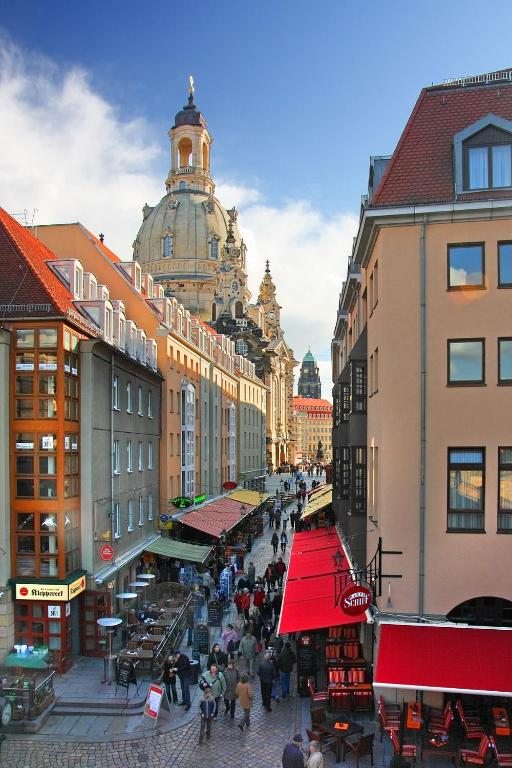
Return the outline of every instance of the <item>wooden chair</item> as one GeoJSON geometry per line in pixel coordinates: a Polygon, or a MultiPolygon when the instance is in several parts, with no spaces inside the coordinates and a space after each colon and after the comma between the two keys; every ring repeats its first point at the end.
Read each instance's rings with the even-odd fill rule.
{"type": "Polygon", "coordinates": [[[311,705],[315,703],[324,703],[328,702],[329,698],[328,691],[315,691],[315,685],[314,678],[308,676],[307,687],[309,692],[311,705]]]}
{"type": "Polygon", "coordinates": [[[428,731],[435,734],[444,735],[448,735],[454,720],[454,715],[450,703],[448,702],[445,708],[444,715],[442,720],[437,720],[437,718],[430,718],[428,722],[428,731]]]}
{"type": "Polygon", "coordinates": [[[473,750],[459,749],[459,764],[470,764],[483,766],[486,762],[488,752],[491,747],[491,740],[486,734],[481,738],[478,750],[473,750]]]}
{"type": "Polygon", "coordinates": [[[127,643],[127,649],[130,650],[137,650],[138,646],[138,642],[133,640],[129,640],[127,643]]]}
{"type": "Polygon", "coordinates": [[[371,734],[363,735],[356,741],[345,740],[343,744],[343,755],[342,760],[344,761],[347,750],[355,756],[356,764],[356,768],[359,768],[359,762],[361,757],[368,755],[370,755],[370,763],[373,767],[373,751],[374,735],[372,732],[371,734]]]}
{"type": "Polygon", "coordinates": [[[319,742],[322,747],[322,752],[325,748],[329,748],[336,752],[336,742],[335,738],[327,734],[323,733],[319,731],[311,730],[306,728],[306,732],[309,740],[310,741],[314,740],[319,742]]]}
{"type": "Polygon", "coordinates": [[[314,726],[328,722],[325,708],[321,707],[316,707],[310,710],[312,726],[314,726]]]}
{"type": "Polygon", "coordinates": [[[399,705],[387,705],[381,696],[378,703],[377,713],[380,731],[380,742],[382,742],[383,733],[387,733],[391,738],[391,730],[397,730],[400,728],[401,720],[401,715],[399,705]]]}
{"type": "Polygon", "coordinates": [[[495,739],[491,736],[490,738],[491,746],[494,752],[498,768],[512,768],[512,753],[508,753],[500,752],[496,743],[495,739]]]}
{"type": "Polygon", "coordinates": [[[412,760],[414,766],[416,762],[417,748],[415,744],[400,743],[397,730],[391,728],[390,736],[395,756],[400,756],[412,760]]]}

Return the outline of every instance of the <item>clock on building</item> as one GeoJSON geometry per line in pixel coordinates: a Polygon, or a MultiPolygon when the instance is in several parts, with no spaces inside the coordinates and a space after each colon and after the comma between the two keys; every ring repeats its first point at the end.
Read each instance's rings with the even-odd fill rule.
{"type": "Polygon", "coordinates": [[[275,318],[275,313],[273,311],[269,311],[268,314],[268,319],[270,320],[274,320],[275,318]]]}

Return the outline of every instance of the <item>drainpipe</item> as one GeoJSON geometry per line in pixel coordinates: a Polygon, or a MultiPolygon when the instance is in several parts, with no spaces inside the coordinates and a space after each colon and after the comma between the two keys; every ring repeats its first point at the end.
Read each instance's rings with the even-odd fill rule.
{"type": "Polygon", "coordinates": [[[419,244],[420,290],[420,368],[421,372],[420,381],[420,474],[419,497],[419,557],[418,610],[419,616],[423,618],[424,608],[425,572],[425,497],[426,493],[425,484],[426,454],[426,383],[427,369],[426,328],[426,249],[425,245],[427,217],[425,215],[420,226],[419,244]]]}

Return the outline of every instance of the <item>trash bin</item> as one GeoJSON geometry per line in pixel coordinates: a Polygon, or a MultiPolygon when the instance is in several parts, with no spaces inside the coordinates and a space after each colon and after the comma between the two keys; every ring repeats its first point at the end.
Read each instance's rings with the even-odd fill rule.
{"type": "Polygon", "coordinates": [[[190,661],[191,669],[191,684],[197,685],[198,684],[200,664],[198,660],[194,659],[190,661]]]}
{"type": "Polygon", "coordinates": [[[104,657],[104,682],[111,683],[115,681],[116,675],[117,656],[115,655],[104,657]]]}

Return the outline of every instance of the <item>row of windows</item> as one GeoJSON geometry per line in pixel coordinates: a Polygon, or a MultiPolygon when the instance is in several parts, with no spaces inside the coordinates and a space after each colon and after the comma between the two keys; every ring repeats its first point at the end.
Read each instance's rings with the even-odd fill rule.
{"type": "MultiPolygon", "coordinates": [[[[447,351],[448,357],[448,384],[466,385],[485,384],[485,339],[458,339],[448,341],[447,351]]],[[[498,364],[497,379],[499,384],[506,385],[512,385],[512,338],[498,338],[498,364]]]]}
{"type": "MultiPolygon", "coordinates": [[[[448,289],[452,290],[485,288],[485,243],[468,243],[448,245],[448,289]]],[[[512,287],[512,242],[497,242],[498,271],[498,287],[503,288],[512,287]]]]}
{"type": "MultiPolygon", "coordinates": [[[[114,375],[112,386],[112,406],[114,410],[120,410],[120,383],[118,375],[114,375]]],[[[126,413],[133,413],[133,391],[132,382],[128,381],[126,384],[126,413]]],[[[139,416],[144,416],[144,403],[143,388],[139,385],[137,389],[137,412],[139,416]]],[[[148,419],[153,417],[153,404],[152,391],[148,389],[146,402],[148,419]]]]}
{"type": "MultiPolygon", "coordinates": [[[[448,531],[484,531],[485,489],[485,447],[476,448],[448,448],[448,531]]],[[[512,532],[512,447],[499,447],[498,452],[498,481],[497,532],[512,532]]]]}
{"type": "MultiPolygon", "coordinates": [[[[120,440],[116,438],[113,442],[113,470],[114,474],[120,474],[122,470],[120,440]]],[[[133,472],[133,444],[132,440],[128,440],[126,444],[126,472],[133,472]]],[[[137,462],[138,470],[143,471],[145,467],[144,458],[145,451],[143,441],[138,441],[137,462]]],[[[154,445],[152,441],[148,441],[147,446],[147,469],[151,470],[154,469],[154,445]]]]}
{"type": "Polygon", "coordinates": [[[119,502],[114,503],[113,511],[114,529],[114,538],[120,539],[124,532],[130,533],[134,531],[136,527],[142,527],[146,519],[151,522],[154,517],[154,507],[152,494],[149,494],[146,500],[143,495],[139,495],[137,503],[135,499],[129,499],[124,510],[119,502]],[[126,514],[126,518],[122,515],[126,514]]]}
{"type": "MultiPolygon", "coordinates": [[[[162,258],[172,258],[174,255],[174,236],[171,234],[167,234],[162,239],[162,258]]],[[[208,239],[208,254],[210,259],[218,259],[219,245],[219,237],[213,236],[208,239]]]]}

